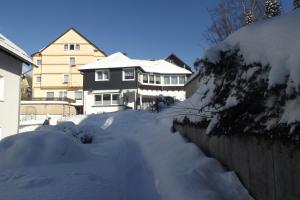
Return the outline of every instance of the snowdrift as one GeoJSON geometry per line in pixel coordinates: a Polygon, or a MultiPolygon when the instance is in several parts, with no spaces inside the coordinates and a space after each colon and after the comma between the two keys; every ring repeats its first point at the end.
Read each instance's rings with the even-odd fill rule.
{"type": "Polygon", "coordinates": [[[207,134],[253,134],[266,135],[272,137],[281,137],[299,141],[300,101],[300,40],[298,39],[300,34],[300,10],[298,9],[286,15],[259,22],[242,28],[231,35],[221,43],[207,50],[204,55],[200,63],[201,67],[199,74],[199,87],[196,93],[189,99],[183,103],[178,105],[175,111],[181,115],[175,119],[184,123],[192,123],[206,129],[207,134]]]}
{"type": "Polygon", "coordinates": [[[52,164],[64,163],[77,162],[83,161],[89,158],[89,152],[88,152],[80,146],[80,143],[76,142],[66,135],[61,132],[56,131],[33,131],[35,132],[30,132],[14,135],[1,140],[0,145],[0,168],[13,168],[20,167],[41,165],[52,164]]]}

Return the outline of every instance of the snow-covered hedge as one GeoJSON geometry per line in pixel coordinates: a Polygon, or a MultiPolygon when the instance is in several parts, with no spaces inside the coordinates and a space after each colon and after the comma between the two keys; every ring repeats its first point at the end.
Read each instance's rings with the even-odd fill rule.
{"type": "Polygon", "coordinates": [[[257,23],[243,28],[230,36],[223,42],[207,51],[200,63],[201,66],[199,80],[199,87],[196,93],[182,104],[178,106],[180,111],[180,115],[176,120],[181,122],[197,124],[206,129],[207,134],[261,134],[272,137],[280,137],[299,141],[300,119],[300,41],[299,38],[300,33],[300,10],[296,10],[288,15],[257,23]]]}

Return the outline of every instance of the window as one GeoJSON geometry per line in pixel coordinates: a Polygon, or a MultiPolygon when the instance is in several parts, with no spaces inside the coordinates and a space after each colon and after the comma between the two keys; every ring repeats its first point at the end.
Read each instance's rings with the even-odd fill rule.
{"type": "Polygon", "coordinates": [[[103,105],[110,105],[111,103],[111,94],[103,94],[103,105]]]}
{"type": "Polygon", "coordinates": [[[41,76],[37,76],[36,78],[36,82],[39,83],[41,83],[41,76]]]}
{"type": "Polygon", "coordinates": [[[143,83],[148,83],[148,74],[143,74],[143,83]]]}
{"type": "Polygon", "coordinates": [[[70,57],[70,65],[75,65],[75,57],[70,57]]]}
{"type": "Polygon", "coordinates": [[[109,79],[109,71],[107,70],[98,70],[97,72],[96,70],[95,77],[95,81],[108,81],[109,79]]]}
{"type": "Polygon", "coordinates": [[[80,44],[76,44],[72,43],[73,44],[64,44],[64,51],[69,51],[67,50],[74,51],[74,50],[79,51],[80,49],[80,44]]]}
{"type": "Polygon", "coordinates": [[[171,84],[174,85],[178,84],[178,76],[171,76],[171,84]]]}
{"type": "Polygon", "coordinates": [[[95,104],[96,105],[116,105],[120,104],[120,94],[118,93],[104,93],[102,94],[97,94],[94,96],[95,104]]]}
{"type": "Polygon", "coordinates": [[[101,105],[102,103],[102,95],[95,95],[95,105],[101,105]]]}
{"type": "Polygon", "coordinates": [[[185,84],[185,76],[179,76],[179,84],[185,84]]]}
{"type": "Polygon", "coordinates": [[[78,100],[82,100],[82,91],[75,91],[75,99],[78,100]]]}
{"type": "Polygon", "coordinates": [[[69,50],[75,50],[75,45],[73,44],[69,44],[69,50]]]}
{"type": "Polygon", "coordinates": [[[154,84],[154,75],[149,75],[149,82],[150,84],[154,84]]]}
{"type": "Polygon", "coordinates": [[[59,94],[59,98],[67,98],[67,91],[60,91],[59,94]]]}
{"type": "Polygon", "coordinates": [[[69,76],[70,75],[66,74],[64,75],[63,76],[63,83],[68,83],[69,81],[69,76]]]}
{"type": "Polygon", "coordinates": [[[135,69],[134,68],[131,68],[127,69],[123,69],[123,80],[135,80],[135,69]]]}
{"type": "Polygon", "coordinates": [[[120,96],[120,94],[112,94],[112,102],[110,103],[115,104],[119,104],[120,96]]]}
{"type": "Polygon", "coordinates": [[[170,76],[164,76],[164,83],[165,85],[169,85],[170,83],[170,76]]]}
{"type": "Polygon", "coordinates": [[[161,84],[161,76],[157,75],[155,77],[155,83],[157,84],[161,84]]]}
{"type": "Polygon", "coordinates": [[[38,59],[37,61],[37,65],[42,65],[42,60],[38,59]]]}
{"type": "Polygon", "coordinates": [[[54,98],[54,92],[47,92],[46,94],[46,98],[54,98]]]}
{"type": "Polygon", "coordinates": [[[4,77],[0,75],[0,100],[3,101],[4,99],[4,77]]]}

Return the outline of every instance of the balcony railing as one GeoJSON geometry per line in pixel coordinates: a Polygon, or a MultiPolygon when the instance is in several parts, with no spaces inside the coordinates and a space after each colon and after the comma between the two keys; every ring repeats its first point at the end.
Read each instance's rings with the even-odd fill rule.
{"type": "Polygon", "coordinates": [[[77,102],[73,99],[68,98],[64,97],[47,97],[45,98],[33,98],[30,100],[35,101],[64,101],[69,103],[73,103],[77,102]]]}

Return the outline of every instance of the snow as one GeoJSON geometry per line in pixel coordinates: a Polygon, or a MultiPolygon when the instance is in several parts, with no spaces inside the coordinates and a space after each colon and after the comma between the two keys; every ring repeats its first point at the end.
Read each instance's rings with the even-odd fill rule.
{"type": "Polygon", "coordinates": [[[86,200],[93,199],[163,200],[202,199],[206,200],[215,199],[252,199],[239,181],[235,173],[226,171],[215,159],[206,157],[201,150],[191,143],[187,143],[178,133],[171,133],[170,128],[172,120],[166,116],[167,112],[157,114],[139,111],[121,111],[119,112],[102,114],[69,118],[69,122],[61,123],[55,126],[44,126],[33,132],[22,133],[3,139],[0,143],[0,187],[1,199],[41,199],[45,200],[60,199],[86,200]],[[89,134],[93,137],[93,144],[83,144],[79,142],[78,135],[89,134]]]}
{"type": "Polygon", "coordinates": [[[298,9],[292,12],[282,16],[258,22],[247,26],[235,32],[222,42],[214,47],[207,50],[203,57],[215,62],[219,59],[218,55],[220,50],[224,51],[236,48],[239,48],[241,53],[244,57],[247,64],[250,64],[255,62],[259,62],[265,65],[269,64],[271,68],[269,75],[269,88],[273,87],[279,84],[284,84],[287,78],[290,78],[293,83],[293,86],[298,89],[300,85],[300,61],[299,57],[300,47],[300,40],[298,39],[300,34],[300,28],[299,24],[300,18],[300,10],[298,9]]]}
{"type": "Polygon", "coordinates": [[[281,123],[285,123],[290,124],[295,123],[300,121],[300,97],[295,98],[297,99],[289,100],[287,101],[284,107],[284,112],[280,120],[281,123]]]}
{"type": "Polygon", "coordinates": [[[22,59],[25,63],[29,64],[33,64],[34,65],[32,60],[24,50],[23,50],[7,38],[3,35],[0,32],[0,46],[11,53],[15,54],[17,56],[22,59]]]}
{"type": "Polygon", "coordinates": [[[124,55],[123,53],[118,52],[116,53],[111,55],[107,57],[96,62],[85,65],[80,67],[80,70],[95,69],[119,68],[140,67],[146,72],[154,73],[169,74],[191,74],[191,72],[190,71],[175,65],[164,60],[156,60],[152,61],[148,60],[143,60],[131,59],[124,55]]]}
{"type": "MultiPolygon", "coordinates": [[[[251,94],[253,86],[257,84],[257,94],[262,95],[261,107],[256,114],[252,115],[247,108],[240,110],[246,116],[251,120],[253,116],[253,123],[243,130],[248,133],[258,132],[272,134],[270,130],[275,132],[277,127],[285,126],[291,130],[284,133],[280,133],[280,135],[298,134],[298,132],[293,132],[300,122],[300,99],[299,95],[300,83],[300,40],[298,39],[300,34],[300,10],[298,9],[287,14],[269,19],[260,21],[246,26],[235,32],[222,42],[206,51],[201,59],[213,65],[203,64],[198,72],[195,76],[199,76],[198,88],[194,95],[185,101],[177,104],[174,108],[169,110],[169,115],[182,122],[186,116],[192,122],[196,124],[203,122],[209,122],[206,132],[210,133],[214,127],[219,124],[219,114],[234,111],[229,109],[239,105],[245,101],[247,97],[246,94],[251,94]],[[234,54],[236,49],[243,56],[244,60],[239,60],[235,68],[236,72],[231,78],[227,77],[230,81],[222,83],[223,77],[226,73],[221,75],[216,73],[221,51],[228,51],[228,55],[234,54]],[[221,94],[219,90],[229,91],[221,94]],[[226,103],[220,102],[215,99],[221,99],[226,103]],[[217,68],[212,70],[212,66],[217,68]]],[[[202,126],[205,128],[206,123],[202,126]]]]}

